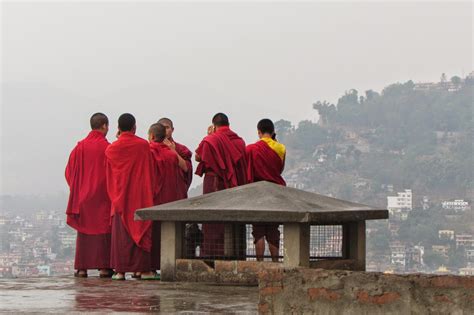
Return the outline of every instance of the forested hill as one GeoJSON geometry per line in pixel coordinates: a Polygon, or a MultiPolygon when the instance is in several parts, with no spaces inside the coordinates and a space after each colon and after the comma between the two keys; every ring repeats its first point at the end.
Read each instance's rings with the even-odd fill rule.
{"type": "Polygon", "coordinates": [[[276,123],[277,137],[288,146],[288,163],[285,175],[290,184],[299,186],[304,189],[362,202],[385,205],[386,187],[392,185],[396,191],[406,188],[412,188],[416,197],[428,196],[433,200],[448,198],[471,198],[473,184],[473,96],[474,80],[470,77],[463,79],[454,76],[450,81],[426,84],[415,84],[411,81],[389,85],[379,93],[370,90],[362,94],[355,90],[347,91],[335,105],[321,100],[312,106],[321,115],[318,123],[303,120],[296,126],[282,119],[276,123]]]}

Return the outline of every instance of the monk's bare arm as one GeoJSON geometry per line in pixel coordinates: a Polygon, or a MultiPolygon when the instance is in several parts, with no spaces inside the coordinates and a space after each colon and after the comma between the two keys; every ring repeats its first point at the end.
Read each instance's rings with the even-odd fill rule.
{"type": "Polygon", "coordinates": [[[286,160],[286,152],[285,155],[283,159],[283,163],[282,172],[281,172],[282,174],[285,168],[286,160]]]}
{"type": "Polygon", "coordinates": [[[186,161],[175,151],[173,152],[175,152],[178,159],[178,163],[180,168],[181,168],[182,171],[186,172],[188,171],[188,167],[186,161]]]}

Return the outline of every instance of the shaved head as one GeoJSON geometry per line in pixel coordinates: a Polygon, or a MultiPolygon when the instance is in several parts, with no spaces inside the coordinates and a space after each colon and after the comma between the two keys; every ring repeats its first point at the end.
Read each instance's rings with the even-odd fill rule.
{"type": "Polygon", "coordinates": [[[213,117],[212,121],[213,125],[217,127],[228,126],[230,125],[229,120],[226,114],[222,113],[218,113],[213,117]]]}
{"type": "Polygon", "coordinates": [[[159,119],[158,123],[163,125],[166,129],[166,138],[170,139],[172,142],[172,137],[174,130],[174,128],[172,120],[168,118],[164,117],[160,119],[159,119]]]}
{"type": "Polygon", "coordinates": [[[263,119],[258,122],[257,127],[258,131],[259,131],[263,134],[268,134],[273,135],[275,132],[274,126],[273,122],[269,119],[263,119]]]}
{"type": "Polygon", "coordinates": [[[162,142],[165,140],[166,136],[166,130],[165,126],[160,123],[154,123],[156,124],[152,124],[149,129],[149,135],[151,135],[153,139],[154,142],[162,142]]]}
{"type": "Polygon", "coordinates": [[[172,128],[174,128],[172,120],[168,118],[164,117],[162,118],[160,118],[157,123],[163,124],[167,124],[172,128]]]}
{"type": "Polygon", "coordinates": [[[108,118],[105,114],[101,113],[96,113],[92,115],[90,119],[90,125],[92,130],[97,130],[106,125],[108,126],[109,122],[108,118]]]}
{"type": "Polygon", "coordinates": [[[127,113],[123,113],[119,118],[118,123],[118,127],[122,132],[132,131],[136,124],[136,122],[135,117],[131,114],[127,113]]]}

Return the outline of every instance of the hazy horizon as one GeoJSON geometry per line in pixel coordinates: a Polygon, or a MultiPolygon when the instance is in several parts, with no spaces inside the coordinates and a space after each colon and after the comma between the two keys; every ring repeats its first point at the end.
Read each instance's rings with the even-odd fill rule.
{"type": "MultiPolygon", "coordinates": [[[[229,115],[232,127],[248,142],[256,141],[255,125],[262,117],[291,120],[294,124],[304,119],[315,120],[317,115],[311,105],[320,99],[334,102],[347,90],[354,88],[362,92],[369,89],[380,91],[387,84],[409,81],[438,81],[441,74],[465,76],[472,71],[472,3],[236,3],[158,3],[153,2],[91,3],[54,2],[50,3],[8,3],[2,2],[1,94],[1,171],[0,194],[44,194],[68,191],[63,175],[70,149],[89,132],[88,119],[96,111],[106,112],[112,124],[108,139],[114,141],[117,117],[125,111],[136,115],[139,135],[144,136],[149,125],[164,116],[171,118],[176,126],[175,138],[193,151],[204,135],[213,114],[221,110],[229,115]]],[[[202,181],[195,177],[193,187],[202,181]]]]}

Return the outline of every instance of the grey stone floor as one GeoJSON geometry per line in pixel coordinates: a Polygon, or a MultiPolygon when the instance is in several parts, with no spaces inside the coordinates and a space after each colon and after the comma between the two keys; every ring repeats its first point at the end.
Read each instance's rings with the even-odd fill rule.
{"type": "Polygon", "coordinates": [[[185,283],[170,283],[155,281],[143,281],[137,280],[115,281],[93,277],[80,279],[69,276],[67,277],[47,277],[7,279],[0,279],[0,313],[58,313],[62,314],[71,313],[112,313],[116,312],[141,313],[151,312],[165,314],[257,314],[258,292],[257,287],[249,287],[185,283]]]}

